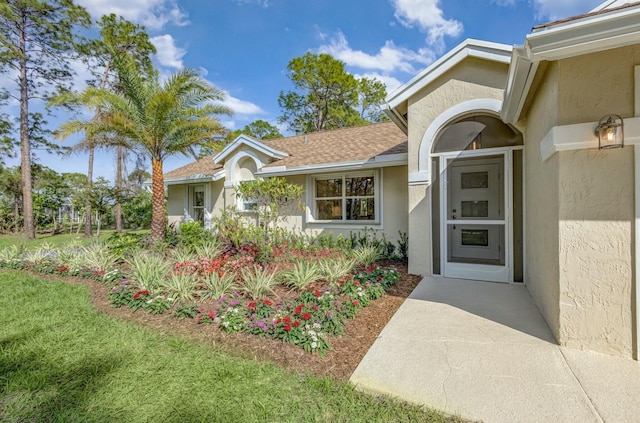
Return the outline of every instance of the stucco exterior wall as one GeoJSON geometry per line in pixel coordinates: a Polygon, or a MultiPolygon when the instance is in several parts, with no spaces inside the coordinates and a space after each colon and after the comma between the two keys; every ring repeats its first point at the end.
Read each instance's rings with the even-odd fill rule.
{"type": "MultiPolygon", "coordinates": [[[[411,174],[418,171],[419,160],[429,160],[429,157],[419,158],[419,151],[423,136],[431,123],[445,111],[462,102],[480,98],[502,100],[507,78],[508,65],[474,58],[470,58],[463,61],[409,99],[408,124],[408,139],[409,143],[408,170],[411,174]]],[[[431,275],[432,263],[430,186],[425,185],[409,186],[408,195],[409,269],[412,274],[431,275]]],[[[433,183],[438,183],[434,176],[433,183]]]]}
{"type": "Polygon", "coordinates": [[[179,225],[183,218],[184,214],[184,208],[186,207],[185,200],[185,195],[186,185],[169,185],[167,188],[167,198],[168,220],[169,225],[176,224],[174,225],[179,225]]]}
{"type": "Polygon", "coordinates": [[[178,225],[183,222],[184,214],[184,210],[189,207],[187,197],[189,187],[197,185],[205,185],[205,207],[208,211],[212,212],[214,217],[218,217],[225,208],[224,189],[224,184],[221,179],[220,181],[202,182],[198,183],[169,185],[167,188],[168,191],[167,196],[168,222],[169,226],[173,224],[178,225]]]}
{"type": "Polygon", "coordinates": [[[526,121],[519,123],[524,130],[524,160],[525,176],[524,180],[525,198],[525,226],[524,230],[525,248],[525,272],[524,279],[530,293],[555,336],[559,340],[559,241],[558,216],[559,210],[558,201],[559,183],[558,156],[555,155],[543,163],[541,155],[540,142],[549,130],[557,124],[558,91],[557,66],[553,64],[547,68],[546,73],[538,88],[535,99],[530,106],[526,121]]]}
{"type": "MultiPolygon", "coordinates": [[[[559,279],[560,301],[560,342],[571,347],[589,349],[611,354],[631,357],[633,352],[633,311],[632,307],[634,206],[634,156],[632,147],[618,150],[600,151],[593,149],[558,153],[560,177],[559,196],[559,237],[560,259],[559,279]]],[[[640,46],[631,46],[574,58],[558,61],[558,81],[559,93],[558,118],[560,125],[600,120],[602,116],[613,113],[626,117],[634,115],[634,66],[640,63],[640,46]]]]}

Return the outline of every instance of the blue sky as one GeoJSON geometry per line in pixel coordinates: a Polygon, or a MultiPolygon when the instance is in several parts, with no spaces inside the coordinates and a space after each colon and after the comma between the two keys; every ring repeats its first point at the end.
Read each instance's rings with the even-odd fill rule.
{"type": "MultiPolygon", "coordinates": [[[[198,68],[206,79],[228,94],[226,102],[235,112],[234,117],[221,119],[229,129],[239,129],[259,118],[275,124],[280,113],[277,101],[280,91],[292,88],[285,74],[288,61],[309,51],[316,53],[329,53],[346,63],[348,71],[358,76],[376,77],[387,84],[389,93],[467,37],[509,44],[522,44],[526,35],[535,24],[588,12],[604,0],[180,0],[77,0],[96,18],[105,13],[115,13],[145,26],[158,50],[155,60],[164,75],[183,67],[198,68]]],[[[41,162],[59,172],[86,172],[85,156],[67,158],[51,157],[41,154],[41,162]]],[[[99,153],[94,174],[112,179],[115,167],[112,154],[99,153]]],[[[190,158],[176,157],[165,162],[165,171],[190,162],[190,158]]],[[[87,73],[77,63],[78,81],[82,81],[87,73]]],[[[16,164],[16,160],[7,160],[8,165],[16,164]]],[[[18,112],[14,105],[11,112],[18,112]]],[[[50,119],[55,126],[57,119],[50,119]]]]}

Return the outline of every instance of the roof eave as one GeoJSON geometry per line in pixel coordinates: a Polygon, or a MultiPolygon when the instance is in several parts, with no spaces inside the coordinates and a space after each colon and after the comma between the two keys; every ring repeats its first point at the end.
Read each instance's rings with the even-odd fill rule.
{"type": "Polygon", "coordinates": [[[208,174],[198,174],[190,175],[183,177],[179,178],[165,179],[164,182],[165,185],[175,185],[188,183],[217,181],[225,178],[225,170],[221,170],[212,175],[208,174]]]}
{"type": "Polygon", "coordinates": [[[216,155],[213,158],[214,163],[219,164],[235,150],[243,144],[259,151],[266,155],[275,159],[280,159],[290,156],[286,152],[275,149],[264,144],[259,141],[242,134],[236,138],[233,142],[229,144],[221,151],[216,155]]]}
{"type": "Polygon", "coordinates": [[[509,64],[512,47],[508,45],[497,43],[473,39],[466,39],[448,53],[437,60],[409,81],[400,87],[385,99],[389,109],[394,109],[413,95],[436,79],[444,74],[463,60],[469,57],[474,57],[481,58],[507,64],[509,64]]]}
{"type": "Polygon", "coordinates": [[[408,153],[398,153],[394,154],[389,154],[381,155],[368,159],[345,162],[337,162],[290,167],[282,166],[278,166],[262,168],[256,175],[265,177],[323,173],[330,172],[344,171],[358,169],[367,169],[407,165],[408,163],[408,153]]]}
{"type": "Polygon", "coordinates": [[[525,46],[514,49],[509,74],[501,115],[502,119],[507,123],[514,124],[519,120],[539,65],[540,61],[553,61],[576,56],[625,46],[637,43],[640,39],[640,5],[556,25],[542,29],[527,35],[525,46]]]}
{"type": "Polygon", "coordinates": [[[640,40],[640,5],[618,10],[552,26],[530,33],[526,38],[526,43],[532,54],[538,60],[557,60],[580,55],[624,46],[636,43],[640,40]]]}

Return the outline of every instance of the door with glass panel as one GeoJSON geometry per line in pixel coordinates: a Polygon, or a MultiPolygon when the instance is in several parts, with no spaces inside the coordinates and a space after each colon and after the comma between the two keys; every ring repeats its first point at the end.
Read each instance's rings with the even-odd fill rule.
{"type": "Polygon", "coordinates": [[[505,179],[504,174],[505,164],[504,155],[489,157],[460,158],[447,161],[445,180],[444,216],[445,266],[445,276],[507,282],[509,275],[508,269],[505,265],[507,211],[505,205],[505,179]]]}

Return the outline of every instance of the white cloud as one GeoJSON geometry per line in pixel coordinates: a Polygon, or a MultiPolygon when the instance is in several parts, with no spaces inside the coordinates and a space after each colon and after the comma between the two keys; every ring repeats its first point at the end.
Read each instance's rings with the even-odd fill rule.
{"type": "Polygon", "coordinates": [[[444,36],[455,37],[459,35],[463,32],[463,25],[459,21],[452,19],[445,19],[443,15],[443,11],[440,7],[440,0],[390,0],[395,9],[395,16],[402,25],[409,28],[417,26],[419,30],[427,34],[427,42],[440,51],[444,46],[444,36]]]}
{"type": "Polygon", "coordinates": [[[177,69],[181,69],[183,65],[182,59],[186,52],[186,50],[175,46],[175,41],[171,35],[167,34],[159,36],[153,37],[149,40],[153,43],[157,50],[156,57],[160,65],[177,69]]]}
{"type": "Polygon", "coordinates": [[[602,0],[535,0],[533,1],[536,20],[537,19],[548,19],[553,20],[565,18],[586,13],[598,5],[602,3],[602,0]]]}
{"type": "Polygon", "coordinates": [[[78,3],[86,8],[96,20],[103,15],[112,13],[122,16],[128,20],[144,25],[150,29],[160,29],[169,23],[179,26],[183,26],[188,24],[187,15],[178,5],[176,0],[78,0],[78,3]]]}
{"type": "Polygon", "coordinates": [[[265,111],[255,104],[250,102],[238,99],[232,96],[227,92],[225,92],[225,99],[223,102],[224,105],[231,108],[236,115],[246,115],[265,114],[265,111]]]}
{"type": "Polygon", "coordinates": [[[363,69],[374,70],[379,70],[385,72],[389,72],[400,71],[408,73],[415,73],[414,62],[424,66],[430,63],[435,59],[433,53],[425,50],[418,52],[396,46],[392,41],[387,41],[384,46],[380,48],[379,52],[374,55],[368,54],[360,50],[354,50],[350,47],[346,38],[342,32],[338,32],[331,40],[329,44],[321,46],[318,51],[321,53],[327,53],[351,66],[363,69]]]}

